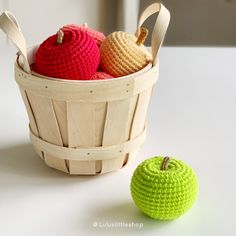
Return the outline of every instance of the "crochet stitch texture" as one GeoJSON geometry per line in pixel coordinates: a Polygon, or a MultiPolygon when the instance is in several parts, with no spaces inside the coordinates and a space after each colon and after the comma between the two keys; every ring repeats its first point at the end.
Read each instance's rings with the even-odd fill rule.
{"type": "Polygon", "coordinates": [[[65,29],[78,29],[83,31],[89,34],[96,42],[98,47],[102,46],[101,45],[101,44],[105,38],[105,35],[101,32],[95,30],[87,26],[83,25],[69,24],[71,25],[67,25],[62,28],[65,29]]]}
{"type": "Polygon", "coordinates": [[[50,37],[43,42],[40,46],[36,53],[35,60],[35,71],[40,74],[47,76],[64,79],[75,80],[89,80],[95,73],[99,65],[100,57],[99,49],[94,39],[85,32],[77,29],[63,29],[64,36],[61,44],[57,44],[57,39],[58,35],[56,34],[50,37]]]}
{"type": "Polygon", "coordinates": [[[114,77],[106,73],[101,71],[97,71],[91,79],[92,80],[101,80],[110,79],[114,77]]]}
{"type": "Polygon", "coordinates": [[[196,175],[192,169],[184,163],[171,157],[167,170],[161,170],[161,166],[163,161],[163,157],[154,157],[143,162],[138,166],[133,175],[131,182],[131,194],[135,203],[139,209],[152,218],[156,219],[165,220],[175,219],[187,211],[193,204],[196,199],[198,192],[198,183],[196,175]]]}
{"type": "Polygon", "coordinates": [[[137,38],[133,35],[126,33],[127,32],[117,31],[119,32],[114,32],[107,36],[103,42],[100,48],[101,59],[100,64],[102,69],[106,72],[116,77],[124,76],[138,71],[145,67],[151,60],[152,56],[147,50],[144,45],[136,45],[137,38]]]}

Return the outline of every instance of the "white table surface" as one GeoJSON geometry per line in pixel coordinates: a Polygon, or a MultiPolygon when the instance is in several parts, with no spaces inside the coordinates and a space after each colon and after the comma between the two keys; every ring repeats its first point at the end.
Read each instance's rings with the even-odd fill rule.
{"type": "Polygon", "coordinates": [[[160,59],[160,74],[158,83],[150,105],[148,120],[149,122],[147,139],[139,155],[130,161],[129,165],[120,171],[96,177],[71,177],[47,167],[35,154],[29,142],[28,131],[28,118],[16,83],[13,76],[13,64],[16,50],[12,47],[0,49],[0,223],[0,236],[62,236],[95,235],[156,235],[180,236],[219,235],[236,236],[236,189],[236,107],[236,48],[162,48],[160,59]],[[136,166],[144,159],[157,155],[170,155],[183,160],[194,168],[199,178],[200,188],[199,197],[193,208],[180,218],[174,221],[164,222],[152,220],[142,214],[136,207],[131,198],[129,188],[131,176],[136,166]],[[131,223],[143,223],[138,227],[106,227],[106,222],[109,224],[118,222],[131,223]],[[97,227],[92,226],[97,221],[97,227]]]}

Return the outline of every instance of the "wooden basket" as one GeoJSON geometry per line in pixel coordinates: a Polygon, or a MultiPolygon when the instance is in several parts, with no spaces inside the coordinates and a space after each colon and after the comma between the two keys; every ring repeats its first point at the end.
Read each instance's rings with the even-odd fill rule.
{"type": "Polygon", "coordinates": [[[144,10],[138,22],[138,29],[149,16],[159,11],[153,31],[152,40],[152,44],[153,64],[150,64],[142,70],[131,75],[114,79],[99,81],[77,81],[61,80],[54,78],[43,77],[32,72],[29,65],[33,63],[37,46],[27,50],[24,38],[17,22],[13,15],[8,12],[4,12],[0,17],[0,27],[16,45],[19,48],[18,57],[15,64],[15,78],[19,86],[20,90],[28,115],[30,123],[30,139],[36,151],[41,158],[49,166],[70,174],[83,175],[92,175],[101,174],[122,168],[133,154],[137,152],[141,145],[144,141],[146,133],[146,115],[151,94],[158,75],[157,55],[167,29],[170,17],[168,10],[162,4],[154,3],[144,10]]]}

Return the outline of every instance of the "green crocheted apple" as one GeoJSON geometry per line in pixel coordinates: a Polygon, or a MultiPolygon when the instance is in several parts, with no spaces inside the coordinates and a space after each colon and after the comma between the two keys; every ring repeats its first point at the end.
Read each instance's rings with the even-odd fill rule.
{"type": "Polygon", "coordinates": [[[173,158],[165,157],[154,157],[144,161],[138,166],[133,175],[131,182],[131,195],[137,207],[144,213],[152,218],[162,220],[169,220],[176,219],[190,209],[197,197],[198,193],[198,181],[193,169],[181,161],[173,158]]]}

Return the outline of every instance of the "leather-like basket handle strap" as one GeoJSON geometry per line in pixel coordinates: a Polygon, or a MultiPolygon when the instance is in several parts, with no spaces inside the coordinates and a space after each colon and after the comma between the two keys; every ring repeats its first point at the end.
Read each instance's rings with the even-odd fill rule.
{"type": "Polygon", "coordinates": [[[2,13],[2,14],[0,17],[0,27],[3,31],[8,37],[16,46],[19,50],[23,57],[23,65],[24,69],[26,72],[31,74],[30,66],[27,57],[27,48],[26,44],[25,39],[22,33],[18,23],[16,19],[10,12],[6,11],[2,13]]]}
{"type": "Polygon", "coordinates": [[[169,24],[170,18],[170,14],[168,10],[163,4],[159,3],[154,3],[150,5],[141,13],[141,14],[139,18],[138,23],[136,34],[137,37],[139,34],[140,28],[145,21],[152,15],[158,12],[159,12],[156,19],[153,29],[152,34],[151,44],[153,60],[154,67],[157,63],[157,61],[159,50],[162,44],[169,24]]]}

